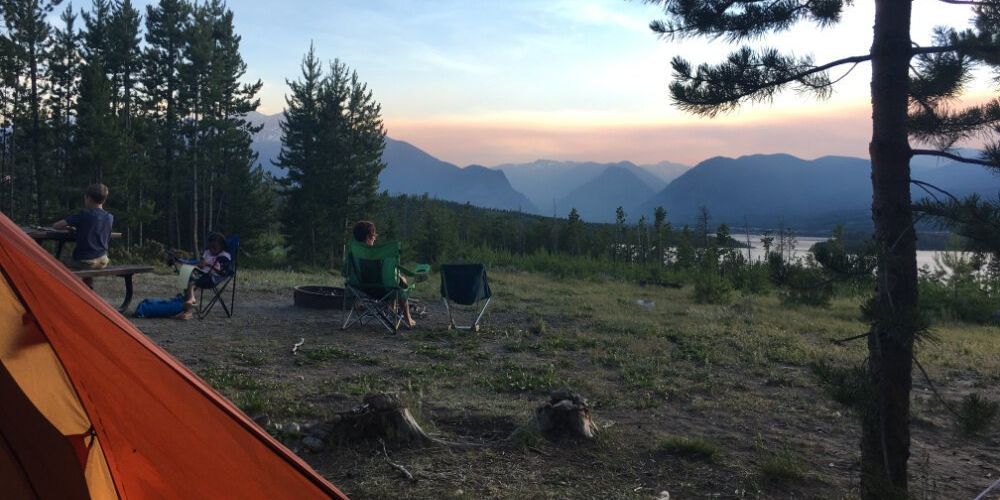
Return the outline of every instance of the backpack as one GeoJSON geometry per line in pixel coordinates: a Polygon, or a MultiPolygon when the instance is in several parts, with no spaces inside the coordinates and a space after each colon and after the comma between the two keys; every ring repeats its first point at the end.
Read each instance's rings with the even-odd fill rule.
{"type": "Polygon", "coordinates": [[[184,311],[184,297],[180,294],[171,299],[146,299],[139,303],[135,311],[134,316],[141,318],[161,318],[174,316],[184,311]]]}

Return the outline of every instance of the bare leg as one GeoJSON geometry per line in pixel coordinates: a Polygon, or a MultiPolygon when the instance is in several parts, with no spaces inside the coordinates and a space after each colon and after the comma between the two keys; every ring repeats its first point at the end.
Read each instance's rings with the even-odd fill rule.
{"type": "Polygon", "coordinates": [[[404,322],[408,327],[412,327],[416,325],[416,324],[411,315],[410,309],[406,298],[400,298],[398,301],[398,307],[402,309],[403,313],[403,318],[404,322]]]}
{"type": "Polygon", "coordinates": [[[193,305],[196,303],[194,291],[195,286],[192,282],[188,287],[186,291],[186,303],[189,305],[193,305]]]}

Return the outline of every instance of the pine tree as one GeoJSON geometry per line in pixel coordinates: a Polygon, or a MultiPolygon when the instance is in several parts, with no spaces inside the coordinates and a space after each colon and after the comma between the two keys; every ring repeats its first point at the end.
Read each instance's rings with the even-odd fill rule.
{"type": "MultiPolygon", "coordinates": [[[[872,165],[874,237],[880,254],[874,299],[863,309],[872,326],[868,338],[869,388],[874,397],[862,419],[862,497],[867,498],[905,497],[908,491],[907,470],[910,443],[909,412],[914,340],[927,328],[918,308],[918,297],[914,219],[910,196],[910,158],[915,154],[948,155],[945,151],[911,150],[909,135],[916,139],[961,133],[968,124],[996,124],[991,105],[970,108],[969,113],[949,111],[965,80],[966,66],[996,62],[1000,39],[996,0],[948,3],[973,5],[978,17],[974,30],[959,31],[940,27],[934,47],[917,46],[910,38],[912,2],[908,0],[876,0],[871,51],[816,65],[811,57],[784,54],[769,48],[741,47],[720,64],[693,66],[681,56],[672,61],[674,80],[670,85],[671,98],[679,108],[706,117],[733,110],[748,102],[768,101],[779,92],[790,87],[822,97],[829,95],[836,80],[829,78],[829,69],[869,62],[872,67],[872,112],[873,134],[869,149],[872,165]]],[[[811,22],[821,27],[838,23],[848,0],[786,0],[763,3],[751,0],[646,0],[663,7],[667,20],[652,22],[652,29],[666,39],[701,37],[739,42],[754,41],[769,33],[783,31],[800,22],[811,22]]]]}
{"type": "Polygon", "coordinates": [[[283,147],[277,163],[288,170],[288,218],[296,222],[287,224],[293,248],[298,258],[317,263],[333,264],[351,222],[375,212],[377,200],[378,175],[385,166],[381,159],[385,136],[380,105],[375,101],[372,93],[354,72],[338,61],[331,63],[328,73],[324,75],[314,50],[310,48],[302,63],[302,75],[299,81],[289,83],[292,94],[286,98],[288,106],[283,124],[283,147]]]}
{"type": "Polygon", "coordinates": [[[84,68],[80,86],[80,94],[76,108],[77,121],[74,142],[74,173],[73,180],[76,186],[86,185],[95,181],[117,186],[116,169],[119,165],[121,140],[116,121],[111,106],[111,88],[103,69],[104,65],[99,56],[93,55],[84,68]]]}
{"type": "Polygon", "coordinates": [[[659,265],[663,265],[666,260],[666,249],[664,245],[670,238],[671,229],[670,224],[667,220],[667,214],[665,209],[661,206],[657,206],[654,212],[654,220],[653,225],[655,241],[655,257],[659,265]]]}
{"type": "Polygon", "coordinates": [[[325,234],[333,223],[322,219],[319,208],[319,200],[322,195],[321,187],[316,178],[321,166],[321,153],[316,133],[319,127],[320,106],[319,101],[324,79],[322,64],[317,57],[314,49],[312,45],[302,61],[300,79],[286,82],[291,92],[286,97],[286,106],[281,124],[282,134],[282,148],[275,164],[286,170],[287,174],[283,181],[287,196],[286,211],[284,220],[293,259],[306,262],[317,262],[320,250],[320,242],[326,239],[325,234]]]}
{"type": "Polygon", "coordinates": [[[76,27],[77,17],[70,3],[61,15],[62,28],[55,31],[52,48],[49,54],[49,65],[51,77],[50,88],[46,106],[49,111],[50,144],[48,148],[52,156],[54,180],[61,179],[62,183],[54,197],[61,211],[65,212],[78,203],[78,187],[74,188],[70,181],[74,178],[72,164],[76,101],[79,91],[82,62],[80,51],[80,35],[76,27]]]}
{"type": "Polygon", "coordinates": [[[28,148],[27,155],[28,175],[32,187],[29,199],[34,207],[33,219],[40,221],[50,217],[46,206],[49,195],[47,180],[53,178],[42,149],[46,131],[43,121],[45,86],[48,79],[48,52],[51,42],[52,30],[46,18],[62,0],[3,0],[0,5],[2,7],[7,35],[18,72],[16,78],[24,81],[16,84],[18,99],[26,108],[16,107],[14,115],[14,135],[17,143],[24,143],[28,148]],[[19,134],[23,136],[23,141],[16,139],[19,134]]]}
{"type": "Polygon", "coordinates": [[[147,6],[145,39],[146,45],[143,55],[143,70],[142,79],[147,101],[144,105],[149,112],[153,129],[152,134],[151,168],[158,173],[157,177],[160,181],[158,205],[167,208],[167,221],[162,233],[169,245],[175,247],[183,245],[181,230],[182,223],[180,210],[182,198],[181,179],[188,179],[188,169],[180,162],[182,150],[180,119],[187,114],[181,106],[179,95],[181,88],[181,73],[184,62],[183,57],[191,15],[191,5],[181,0],[161,0],[157,5],[147,6]]]}

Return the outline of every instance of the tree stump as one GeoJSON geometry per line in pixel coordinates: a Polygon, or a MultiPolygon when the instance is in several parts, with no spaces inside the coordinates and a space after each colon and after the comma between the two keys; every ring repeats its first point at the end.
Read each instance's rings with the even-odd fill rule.
{"type": "Polygon", "coordinates": [[[585,398],[566,390],[560,390],[552,393],[548,402],[536,410],[535,419],[542,434],[551,439],[556,439],[566,437],[585,439],[594,439],[599,429],[592,419],[589,406],[585,398]]]}
{"type": "Polygon", "coordinates": [[[338,413],[326,427],[326,438],[333,442],[345,442],[381,439],[388,443],[406,446],[428,444],[434,441],[422,429],[396,394],[370,394],[365,396],[363,404],[349,411],[338,413]]]}

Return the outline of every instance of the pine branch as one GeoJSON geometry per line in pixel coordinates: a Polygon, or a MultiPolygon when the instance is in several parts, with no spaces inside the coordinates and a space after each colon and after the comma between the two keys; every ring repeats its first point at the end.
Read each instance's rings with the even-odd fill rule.
{"type": "Polygon", "coordinates": [[[989,2],[970,0],[937,0],[943,3],[955,5],[961,5],[982,6],[986,6],[990,5],[989,2]]]}
{"type": "Polygon", "coordinates": [[[713,38],[724,38],[731,42],[761,37],[768,33],[787,30],[799,21],[808,20],[822,27],[839,22],[845,0],[707,0],[698,2],[666,0],[644,0],[644,3],[661,5],[668,20],[650,22],[650,29],[665,39],[688,38],[702,36],[713,38]]]}
{"type": "Polygon", "coordinates": [[[936,156],[946,158],[961,163],[974,164],[994,168],[1000,168],[1000,165],[991,161],[987,160],[968,158],[945,151],[918,149],[912,149],[912,155],[936,156]]]}
{"type": "Polygon", "coordinates": [[[679,108],[699,115],[712,116],[735,109],[744,101],[759,102],[769,100],[787,85],[795,83],[799,91],[812,91],[822,98],[828,97],[833,83],[826,73],[829,69],[848,64],[856,65],[871,60],[871,54],[848,57],[817,66],[813,65],[810,58],[797,58],[782,55],[772,48],[757,52],[746,46],[728,56],[726,61],[715,66],[701,65],[694,71],[686,60],[678,57],[672,61],[675,80],[670,86],[672,98],[679,108]]]}

